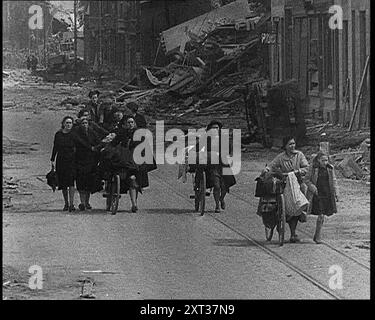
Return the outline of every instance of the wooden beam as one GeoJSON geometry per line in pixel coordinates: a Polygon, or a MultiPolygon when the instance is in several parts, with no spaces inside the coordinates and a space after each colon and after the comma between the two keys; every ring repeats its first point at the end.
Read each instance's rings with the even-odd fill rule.
{"type": "MultiPolygon", "coordinates": [[[[360,32],[359,36],[360,40],[360,62],[361,70],[362,68],[363,70],[366,59],[366,12],[361,10],[360,15],[360,21],[359,19],[360,25],[360,32]]],[[[366,118],[365,120],[367,104],[367,99],[361,99],[361,104],[360,102],[359,110],[358,129],[360,129],[365,126],[366,118]]],[[[363,83],[362,96],[366,97],[367,93],[367,85],[366,76],[363,83]]]]}
{"type": "Polygon", "coordinates": [[[350,123],[349,127],[349,131],[352,131],[354,121],[358,107],[362,93],[363,86],[366,76],[369,64],[370,55],[369,57],[368,55],[366,62],[365,67],[363,71],[361,80],[360,85],[356,99],[356,100],[353,112],[350,123]]]}

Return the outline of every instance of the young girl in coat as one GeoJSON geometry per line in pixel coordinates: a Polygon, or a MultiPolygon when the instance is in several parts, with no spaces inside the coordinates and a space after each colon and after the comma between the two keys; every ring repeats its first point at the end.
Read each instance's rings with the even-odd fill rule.
{"type": "Polygon", "coordinates": [[[336,200],[337,202],[337,190],[336,179],[333,165],[330,164],[328,155],[321,150],[314,159],[312,164],[309,168],[308,172],[305,178],[308,189],[307,199],[308,198],[310,202],[309,213],[318,216],[315,233],[313,239],[318,244],[322,242],[321,237],[321,230],[324,220],[324,216],[330,216],[337,213],[336,200]]]}

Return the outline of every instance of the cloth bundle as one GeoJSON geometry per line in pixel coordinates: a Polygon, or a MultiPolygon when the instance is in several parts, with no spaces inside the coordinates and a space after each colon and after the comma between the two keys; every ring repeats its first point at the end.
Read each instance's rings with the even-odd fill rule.
{"type": "Polygon", "coordinates": [[[292,171],[288,175],[284,191],[285,207],[287,216],[299,216],[303,211],[307,210],[308,205],[309,203],[307,199],[300,189],[300,185],[296,176],[292,171]]]}

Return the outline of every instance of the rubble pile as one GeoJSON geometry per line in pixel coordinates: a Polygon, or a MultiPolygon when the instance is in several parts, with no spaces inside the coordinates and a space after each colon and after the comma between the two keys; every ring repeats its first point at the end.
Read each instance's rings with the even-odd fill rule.
{"type": "Polygon", "coordinates": [[[33,146],[38,145],[38,143],[31,143],[13,140],[12,140],[5,136],[3,136],[3,154],[27,154],[31,152],[32,151],[36,151],[39,150],[33,146]]]}
{"type": "Polygon", "coordinates": [[[37,84],[41,82],[42,78],[32,75],[29,70],[23,69],[4,69],[3,72],[3,87],[9,87],[21,84],[37,84]]]}
{"type": "Polygon", "coordinates": [[[12,201],[12,197],[16,195],[32,195],[32,193],[31,192],[27,192],[27,185],[12,177],[4,177],[3,175],[3,208],[9,208],[13,207],[12,201]]]}
{"type": "Polygon", "coordinates": [[[312,146],[319,145],[319,142],[326,141],[330,143],[331,152],[339,152],[344,149],[352,148],[356,148],[366,139],[370,137],[370,129],[349,132],[347,129],[339,125],[334,125],[329,122],[311,126],[307,126],[306,131],[306,144],[312,146]]]}
{"type": "Polygon", "coordinates": [[[249,129],[246,120],[244,94],[240,90],[245,85],[262,80],[263,69],[261,49],[265,47],[260,45],[260,33],[264,30],[265,24],[269,19],[268,15],[252,16],[241,25],[230,23],[219,25],[203,36],[190,35],[190,41],[186,43],[184,53],[178,52],[174,53],[175,60],[164,67],[144,67],[145,75],[147,82],[146,88],[140,88],[135,86],[125,85],[117,91],[116,101],[120,106],[129,101],[138,101],[146,114],[151,116],[156,120],[161,119],[172,125],[193,125],[202,126],[212,119],[214,113],[216,119],[225,119],[228,126],[244,129],[249,129]]]}
{"type": "Polygon", "coordinates": [[[26,61],[28,53],[29,52],[25,49],[18,50],[4,47],[6,48],[3,48],[3,68],[8,69],[21,69],[26,67],[26,61]]]}
{"type": "Polygon", "coordinates": [[[323,141],[328,142],[329,146],[330,159],[340,176],[344,178],[369,181],[370,179],[370,130],[351,131],[339,125],[333,125],[332,123],[328,122],[316,124],[313,120],[310,120],[311,125],[306,127],[306,141],[307,147],[301,149],[306,153],[308,157],[310,153],[315,154],[317,146],[323,141]]]}
{"type": "Polygon", "coordinates": [[[344,178],[348,178],[350,179],[370,181],[370,138],[366,138],[357,148],[350,148],[342,150],[338,153],[334,154],[330,156],[331,160],[335,166],[344,178]]]}

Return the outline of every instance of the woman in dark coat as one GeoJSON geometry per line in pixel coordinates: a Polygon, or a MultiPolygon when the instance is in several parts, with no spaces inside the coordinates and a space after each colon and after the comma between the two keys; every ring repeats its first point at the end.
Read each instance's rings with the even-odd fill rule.
{"type": "Polygon", "coordinates": [[[97,180],[96,179],[96,171],[98,160],[98,155],[94,148],[100,143],[99,138],[95,131],[89,126],[89,119],[82,117],[81,120],[80,125],[75,131],[74,138],[76,149],[76,163],[77,175],[76,179],[77,189],[79,193],[81,202],[78,208],[82,211],[86,209],[91,209],[91,206],[89,202],[90,197],[90,193],[95,192],[97,180]]]}
{"type": "Polygon", "coordinates": [[[324,216],[330,216],[338,212],[336,204],[337,198],[337,189],[334,168],[329,162],[329,158],[327,154],[321,151],[320,151],[314,159],[305,177],[307,186],[308,188],[307,197],[311,203],[308,210],[308,214],[317,215],[318,217],[316,225],[316,230],[313,239],[317,244],[321,243],[321,230],[324,220],[324,216]]]}
{"type": "Polygon", "coordinates": [[[108,135],[110,133],[106,129],[102,127],[95,122],[91,120],[91,115],[88,109],[84,108],[82,108],[78,113],[78,118],[74,124],[73,129],[78,128],[79,128],[80,122],[82,117],[87,118],[89,121],[89,127],[91,127],[96,133],[100,139],[101,139],[108,135]]]}
{"type": "Polygon", "coordinates": [[[51,160],[52,168],[56,167],[56,171],[58,182],[58,189],[62,191],[65,203],[63,210],[71,212],[75,210],[74,203],[74,185],[76,172],[75,171],[75,147],[72,130],[73,126],[73,118],[69,116],[63,117],[61,128],[55,135],[51,160]],[[56,158],[56,166],[54,162],[56,158]]]}
{"type": "Polygon", "coordinates": [[[128,165],[125,171],[128,172],[121,182],[121,193],[125,193],[129,192],[132,205],[131,212],[137,212],[138,208],[137,204],[138,194],[140,191],[142,194],[142,189],[149,186],[148,172],[156,169],[156,164],[136,164],[133,157],[136,146],[143,142],[139,141],[134,141],[133,136],[137,128],[134,117],[127,117],[125,121],[123,121],[124,125],[118,129],[116,133],[117,135],[113,142],[114,145],[121,145],[125,153],[127,149],[128,154],[123,156],[128,159],[128,165]]]}

